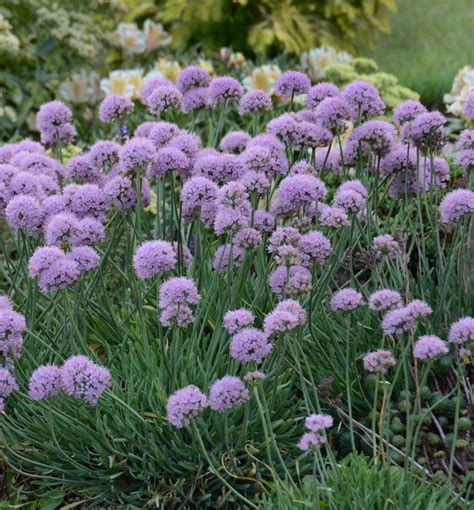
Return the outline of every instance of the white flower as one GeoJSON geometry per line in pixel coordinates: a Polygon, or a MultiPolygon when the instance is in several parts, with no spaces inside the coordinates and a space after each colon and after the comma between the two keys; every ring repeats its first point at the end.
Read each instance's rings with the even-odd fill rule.
{"type": "Polygon", "coordinates": [[[145,40],[145,47],[146,51],[151,51],[155,49],[160,47],[167,46],[171,43],[171,37],[164,29],[162,23],[156,23],[149,19],[144,22],[143,32],[145,40]]]}
{"type": "Polygon", "coordinates": [[[463,116],[464,104],[467,97],[471,92],[474,92],[474,67],[467,65],[460,69],[454,79],[451,91],[444,95],[444,101],[447,106],[447,111],[456,116],[463,116]]]}
{"type": "Polygon", "coordinates": [[[257,67],[253,69],[251,74],[243,79],[243,84],[247,91],[259,89],[271,96],[274,92],[275,83],[281,74],[280,68],[276,65],[262,65],[264,66],[257,67]]]}
{"type": "Polygon", "coordinates": [[[109,77],[101,80],[100,83],[100,88],[106,96],[111,95],[123,95],[135,99],[140,97],[140,94],[143,87],[143,69],[136,69],[134,70],[117,70],[110,72],[109,77]]]}
{"type": "Polygon", "coordinates": [[[210,75],[213,75],[215,71],[212,62],[209,60],[201,59],[201,58],[197,60],[196,65],[205,71],[210,75]]]}
{"type": "Polygon", "coordinates": [[[59,84],[58,92],[62,99],[73,104],[88,104],[96,102],[98,99],[99,85],[99,78],[96,72],[87,73],[84,69],[79,72],[73,73],[70,77],[59,84]]]}
{"type": "Polygon", "coordinates": [[[313,81],[318,81],[325,77],[324,69],[329,65],[340,63],[347,63],[352,60],[352,56],[346,52],[339,52],[334,48],[326,45],[320,46],[322,47],[312,49],[308,52],[303,53],[300,57],[301,66],[308,74],[313,81]]]}
{"type": "Polygon", "coordinates": [[[169,60],[163,57],[156,62],[154,67],[156,72],[159,72],[158,76],[162,76],[175,83],[179,74],[182,70],[180,64],[176,61],[169,60]]]}
{"type": "Polygon", "coordinates": [[[145,33],[139,30],[138,26],[134,23],[120,23],[115,33],[117,43],[123,50],[126,55],[142,54],[146,48],[146,40],[145,33]]]}

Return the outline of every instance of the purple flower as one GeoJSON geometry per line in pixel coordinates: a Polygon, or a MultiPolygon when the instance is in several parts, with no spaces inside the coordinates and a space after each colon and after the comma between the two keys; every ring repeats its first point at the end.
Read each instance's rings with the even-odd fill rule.
{"type": "Polygon", "coordinates": [[[196,176],[185,182],[181,191],[181,201],[183,205],[183,212],[186,217],[195,217],[198,213],[201,207],[207,203],[212,202],[216,199],[218,188],[216,184],[210,180],[204,177],[196,176]]]}
{"type": "Polygon", "coordinates": [[[200,296],[193,280],[185,277],[172,277],[161,285],[159,294],[159,305],[161,309],[165,308],[172,305],[187,305],[189,306],[198,304],[200,300],[200,296]]]}
{"type": "Polygon", "coordinates": [[[296,149],[307,148],[315,149],[319,147],[325,147],[331,144],[333,139],[333,134],[327,129],[309,122],[303,121],[297,124],[297,129],[292,139],[292,147],[296,149]]]}
{"type": "Polygon", "coordinates": [[[72,141],[76,134],[75,129],[71,123],[72,119],[72,112],[65,104],[60,101],[53,101],[46,103],[41,106],[36,118],[36,124],[41,136],[42,143],[50,145],[59,140],[66,144],[72,141]]]}
{"type": "MultiPolygon", "coordinates": [[[[132,181],[129,178],[118,175],[107,181],[108,182],[104,185],[103,190],[109,201],[115,204],[116,207],[121,210],[133,208],[136,204],[136,195],[132,181]]],[[[143,193],[142,195],[142,203],[143,201],[143,193]]]]}
{"type": "Polygon", "coordinates": [[[273,292],[279,297],[288,296],[295,298],[307,293],[311,290],[311,274],[309,270],[301,266],[293,266],[289,268],[284,266],[280,266],[269,275],[269,285],[273,292]]]}
{"type": "Polygon", "coordinates": [[[108,199],[104,192],[96,184],[85,184],[81,185],[69,185],[64,188],[63,192],[69,205],[70,211],[76,214],[79,218],[92,217],[101,220],[105,220],[105,216],[108,206],[108,199]]]}
{"type": "Polygon", "coordinates": [[[254,250],[261,244],[262,240],[262,236],[260,232],[254,228],[246,227],[238,231],[235,237],[235,245],[241,249],[250,250],[254,250]]]}
{"type": "Polygon", "coordinates": [[[474,192],[467,189],[457,189],[446,194],[439,207],[440,211],[441,221],[446,224],[452,224],[462,217],[470,214],[474,212],[474,192]]]}
{"type": "Polygon", "coordinates": [[[234,131],[227,134],[221,139],[219,147],[222,151],[232,153],[238,154],[244,151],[248,143],[251,139],[250,135],[243,131],[234,131]]]}
{"type": "MultiPolygon", "coordinates": [[[[174,86],[172,82],[166,78],[162,77],[158,77],[147,80],[141,92],[141,102],[146,106],[148,106],[148,100],[150,96],[155,89],[159,87],[166,86],[174,86]]],[[[142,136],[137,133],[136,134],[138,136],[142,136]]]]}
{"type": "Polygon", "coordinates": [[[288,311],[275,309],[265,317],[264,322],[264,330],[266,334],[269,337],[275,336],[279,334],[283,334],[292,330],[298,327],[299,323],[298,318],[292,313],[288,311]]]}
{"type": "Polygon", "coordinates": [[[470,341],[474,341],[474,318],[470,317],[463,317],[451,325],[448,338],[449,342],[461,345],[465,343],[470,341]]]}
{"type": "Polygon", "coordinates": [[[341,97],[337,96],[335,97],[329,97],[322,100],[315,109],[315,114],[319,120],[319,124],[334,134],[343,132],[346,129],[347,121],[350,115],[350,111],[346,101],[341,97]]]}
{"type": "Polygon", "coordinates": [[[393,121],[399,126],[413,120],[419,115],[428,111],[419,101],[413,100],[407,100],[400,103],[398,107],[394,109],[392,117],[393,121]]]}
{"type": "Polygon", "coordinates": [[[396,258],[400,253],[401,249],[399,244],[392,236],[388,234],[377,236],[373,239],[373,248],[376,254],[380,256],[386,255],[392,259],[396,258]]]}
{"type": "Polygon", "coordinates": [[[364,304],[364,302],[362,294],[350,288],[337,291],[332,297],[330,303],[330,307],[332,311],[352,311],[356,309],[364,304]]]}
{"type": "Polygon", "coordinates": [[[389,368],[396,365],[396,361],[391,352],[386,350],[378,350],[373,352],[369,353],[364,356],[363,361],[364,369],[372,373],[378,373],[385,374],[389,368]]]}
{"type": "Polygon", "coordinates": [[[0,350],[5,357],[9,355],[11,350],[16,357],[18,357],[21,351],[22,341],[21,337],[26,328],[26,321],[24,316],[16,312],[12,308],[2,307],[0,310],[0,350]]]}
{"type": "Polygon", "coordinates": [[[382,290],[375,292],[370,296],[368,301],[370,310],[383,313],[394,309],[401,308],[403,304],[402,298],[399,292],[388,289],[382,289],[382,290]]]}
{"type": "Polygon", "coordinates": [[[228,272],[231,267],[234,268],[239,267],[243,261],[245,253],[242,249],[237,246],[227,243],[220,246],[215,252],[212,264],[214,269],[220,273],[224,273],[228,272]]]}
{"type": "Polygon", "coordinates": [[[17,172],[12,178],[10,182],[9,189],[10,192],[13,196],[18,195],[28,195],[35,198],[39,199],[43,198],[43,194],[40,183],[39,176],[34,175],[29,172],[17,172]]]}
{"type": "Polygon", "coordinates": [[[29,381],[29,387],[28,391],[29,395],[32,400],[40,400],[56,396],[60,391],[62,387],[61,371],[60,367],[53,365],[45,365],[37,368],[32,374],[29,381]]]}
{"type": "Polygon", "coordinates": [[[276,197],[272,205],[272,210],[276,215],[285,216],[298,213],[301,211],[304,213],[311,204],[321,200],[326,196],[327,192],[326,186],[319,178],[306,174],[289,176],[282,180],[277,190],[276,197]]]}
{"type": "Polygon", "coordinates": [[[92,362],[88,357],[82,355],[79,355],[68,358],[61,368],[61,373],[62,389],[66,394],[85,401],[92,405],[96,404],[99,398],[105,390],[111,386],[111,376],[109,370],[92,362]]]}
{"type": "Polygon", "coordinates": [[[251,398],[245,385],[238,377],[232,376],[224,376],[224,377],[215,381],[211,387],[209,395],[209,404],[212,409],[219,412],[223,412],[243,404],[251,398]]]}
{"type": "MultiPolygon", "coordinates": [[[[144,121],[135,128],[134,135],[135,137],[148,138],[151,130],[154,127],[158,124],[158,122],[152,121],[144,121]]],[[[143,91],[142,93],[142,103],[143,101],[143,91]]],[[[148,81],[147,84],[149,83],[148,81]]]]}
{"type": "Polygon", "coordinates": [[[474,168],[474,149],[469,149],[467,150],[463,150],[457,153],[455,160],[456,165],[457,165],[463,169],[465,173],[469,173],[471,168],[474,168]]]}
{"type": "Polygon", "coordinates": [[[328,238],[318,231],[312,231],[302,236],[299,241],[298,246],[301,256],[301,264],[306,267],[311,268],[314,261],[319,265],[323,265],[327,257],[331,254],[332,250],[331,244],[328,238]]]}
{"type": "Polygon", "coordinates": [[[353,143],[361,147],[367,146],[370,151],[380,157],[388,153],[391,149],[395,142],[396,131],[394,127],[387,122],[378,120],[371,120],[361,124],[353,130],[348,139],[348,143],[353,143]]]}
{"type": "Polygon", "coordinates": [[[283,141],[286,145],[291,146],[298,132],[298,124],[293,115],[289,113],[285,113],[271,120],[267,125],[266,131],[270,134],[275,136],[283,141]]]}
{"type": "Polygon", "coordinates": [[[103,224],[95,218],[90,217],[86,217],[77,222],[76,228],[72,231],[71,240],[73,246],[77,246],[84,245],[89,246],[104,241],[105,237],[105,232],[103,224]]]}
{"type": "Polygon", "coordinates": [[[345,210],[339,207],[324,207],[326,208],[321,208],[320,212],[319,221],[321,225],[331,228],[337,229],[344,228],[350,226],[350,222],[347,214],[345,210]]]}
{"type": "Polygon", "coordinates": [[[196,175],[201,175],[219,184],[229,183],[231,181],[236,180],[242,175],[242,165],[239,156],[231,154],[222,154],[216,151],[201,151],[200,155],[195,162],[193,173],[196,175]]]}
{"type": "Polygon", "coordinates": [[[173,425],[178,428],[181,428],[187,425],[206,408],[208,407],[208,401],[205,395],[194,385],[189,385],[184,388],[177,390],[174,394],[169,397],[167,405],[167,420],[173,425]]]}
{"type": "Polygon", "coordinates": [[[81,182],[94,182],[100,179],[101,174],[93,164],[89,156],[87,155],[82,155],[71,158],[66,168],[66,174],[69,179],[77,180],[81,182]]]}
{"type": "Polygon", "coordinates": [[[288,162],[285,151],[285,145],[273,134],[264,133],[259,135],[258,135],[248,143],[247,148],[256,147],[262,147],[266,149],[270,152],[270,168],[266,171],[272,175],[286,175],[288,171],[288,162]]]}
{"type": "Polygon", "coordinates": [[[418,320],[419,318],[426,317],[432,314],[432,310],[430,306],[426,302],[421,300],[415,299],[406,305],[406,309],[408,314],[410,314],[413,319],[418,320]]]}
{"type": "Polygon", "coordinates": [[[249,145],[241,155],[240,157],[243,165],[247,171],[253,171],[265,173],[270,173],[271,167],[271,155],[270,150],[262,146],[251,146],[249,145]]]}
{"type": "Polygon", "coordinates": [[[324,414],[313,414],[305,418],[305,427],[311,432],[315,433],[319,433],[327,429],[332,427],[334,421],[332,416],[324,414]]]}
{"type": "Polygon", "coordinates": [[[291,168],[290,175],[314,175],[315,172],[315,168],[309,163],[303,160],[296,162],[291,168]]]}
{"type": "Polygon", "coordinates": [[[19,388],[14,376],[10,372],[8,369],[1,367],[0,370],[0,398],[3,399],[10,395],[14,390],[18,390],[19,388]]]}
{"type": "Polygon", "coordinates": [[[27,195],[17,195],[9,201],[5,211],[5,215],[7,220],[12,227],[16,229],[26,229],[29,235],[33,236],[37,235],[40,231],[44,217],[44,213],[40,204],[35,198],[27,195]]]}
{"type": "Polygon", "coordinates": [[[159,293],[160,321],[164,326],[170,326],[175,324],[179,327],[185,327],[194,321],[191,306],[199,304],[200,296],[193,280],[183,277],[172,277],[161,285],[159,293]]]}
{"type": "Polygon", "coordinates": [[[306,320],[306,313],[300,304],[296,301],[291,299],[287,299],[282,301],[276,306],[274,311],[282,312],[286,312],[290,313],[295,316],[298,322],[298,326],[302,325],[306,320]]]}
{"type": "Polygon", "coordinates": [[[161,121],[154,123],[153,127],[150,130],[148,137],[153,143],[155,145],[156,149],[160,149],[166,145],[175,137],[180,133],[178,126],[169,122],[161,121]]]}
{"type": "Polygon", "coordinates": [[[234,209],[240,209],[245,210],[247,207],[249,198],[244,186],[240,183],[236,181],[232,181],[223,186],[218,190],[217,199],[217,205],[227,207],[234,209]]]}
{"type": "Polygon", "coordinates": [[[151,278],[162,273],[173,270],[176,266],[177,261],[176,254],[170,242],[158,240],[156,241],[147,241],[139,246],[133,258],[135,270],[139,278],[144,279],[151,278]]]}
{"type": "Polygon", "coordinates": [[[38,247],[30,258],[28,264],[28,268],[29,276],[32,278],[40,276],[42,272],[48,269],[55,261],[60,259],[64,257],[65,255],[63,251],[56,247],[46,247],[38,247]]]}
{"type": "Polygon", "coordinates": [[[286,245],[290,245],[296,248],[300,240],[301,236],[300,232],[296,229],[292,227],[277,227],[268,240],[267,249],[269,253],[273,253],[277,252],[280,247],[286,245]]]}
{"type": "Polygon", "coordinates": [[[8,297],[9,296],[4,295],[0,295],[0,311],[3,310],[13,310],[13,306],[12,303],[8,297]]]}
{"type": "Polygon", "coordinates": [[[67,258],[64,253],[63,257],[57,259],[48,267],[43,270],[39,275],[39,285],[42,291],[46,293],[67,288],[76,282],[80,276],[80,269],[78,264],[73,260],[67,258]]]}
{"type": "Polygon", "coordinates": [[[438,111],[419,114],[410,124],[410,140],[419,148],[422,153],[426,153],[429,151],[437,151],[441,149],[445,143],[445,139],[443,127],[446,122],[446,118],[438,111]]]}
{"type": "Polygon", "coordinates": [[[351,119],[355,122],[368,118],[383,115],[385,106],[377,90],[372,84],[359,80],[348,84],[343,90],[342,95],[350,109],[351,119]]]}
{"type": "Polygon", "coordinates": [[[445,342],[438,337],[433,335],[428,335],[424,336],[421,336],[414,345],[413,352],[414,357],[421,360],[432,360],[439,357],[446,355],[449,351],[449,350],[445,342]]]}
{"type": "Polygon", "coordinates": [[[276,80],[275,87],[275,95],[284,99],[289,99],[300,94],[305,94],[309,91],[311,84],[310,80],[306,74],[296,71],[286,71],[276,80]]]}
{"type": "Polygon", "coordinates": [[[368,192],[361,182],[357,180],[347,181],[340,185],[335,194],[333,201],[333,206],[338,207],[346,211],[355,213],[361,211],[365,207],[368,196],[368,192]]]}
{"type": "Polygon", "coordinates": [[[147,104],[149,112],[154,115],[158,115],[173,108],[181,108],[182,95],[174,85],[166,85],[164,86],[159,86],[154,89],[147,98],[147,104]]]}
{"type": "Polygon", "coordinates": [[[122,170],[126,173],[131,173],[137,170],[145,167],[152,163],[154,163],[156,159],[156,153],[155,148],[152,142],[145,138],[132,138],[131,140],[127,141],[120,151],[120,162],[122,170]]]}
{"type": "Polygon", "coordinates": [[[99,172],[108,172],[118,163],[119,157],[120,145],[114,142],[106,140],[100,140],[91,146],[87,154],[90,164],[99,172]]]}
{"type": "Polygon", "coordinates": [[[73,247],[71,251],[65,256],[76,263],[81,274],[92,270],[98,267],[100,263],[100,258],[97,252],[92,248],[88,246],[76,246],[78,247],[73,247]]]}
{"type": "Polygon", "coordinates": [[[389,311],[384,317],[382,323],[382,328],[385,334],[398,335],[412,330],[415,326],[415,321],[413,317],[409,312],[406,307],[402,307],[394,310],[389,311]]]}
{"type": "Polygon", "coordinates": [[[44,231],[45,240],[48,245],[61,247],[63,243],[71,243],[72,238],[77,232],[79,228],[78,218],[75,215],[67,213],[61,213],[50,217],[50,218],[46,224],[44,231]]]}
{"type": "Polygon", "coordinates": [[[271,352],[273,346],[269,341],[267,334],[255,328],[244,328],[239,331],[232,337],[230,345],[230,356],[235,359],[243,363],[255,362],[256,363],[261,363],[264,358],[271,352]]]}
{"type": "Polygon", "coordinates": [[[270,97],[262,90],[257,89],[249,92],[242,96],[239,106],[239,111],[242,116],[246,114],[253,113],[263,110],[268,111],[272,109],[272,103],[270,97]]]}
{"type": "Polygon", "coordinates": [[[258,230],[259,232],[263,232],[267,233],[272,232],[275,228],[275,216],[270,212],[260,209],[254,210],[253,223],[254,228],[258,230]]]}
{"type": "Polygon", "coordinates": [[[464,104],[464,108],[463,112],[467,120],[474,120],[474,92],[471,92],[467,97],[464,104]]]}
{"type": "Polygon", "coordinates": [[[99,105],[99,117],[102,122],[107,123],[112,123],[134,111],[134,105],[132,101],[129,97],[116,95],[112,95],[105,98],[99,105]]]}
{"type": "Polygon", "coordinates": [[[229,334],[234,334],[254,324],[255,318],[251,311],[244,308],[233,310],[234,311],[229,311],[225,314],[223,319],[224,323],[224,327],[229,334]]]}
{"type": "Polygon", "coordinates": [[[180,150],[192,161],[195,159],[196,155],[199,150],[200,144],[200,139],[197,135],[181,131],[180,133],[173,137],[169,143],[169,146],[176,148],[180,150]]]}
{"type": "Polygon", "coordinates": [[[329,97],[336,97],[340,95],[340,91],[335,84],[323,82],[316,85],[310,88],[307,95],[306,100],[306,107],[315,109],[318,106],[320,102],[329,97]]]}
{"type": "Polygon", "coordinates": [[[315,450],[319,449],[322,445],[326,443],[326,439],[323,435],[310,432],[306,432],[300,439],[297,445],[300,450],[305,451],[311,450],[315,450]]]}
{"type": "Polygon", "coordinates": [[[167,172],[177,171],[179,174],[184,175],[189,171],[190,165],[189,158],[179,149],[172,147],[163,147],[157,151],[155,160],[148,170],[147,174],[149,178],[164,176],[167,172]]]}
{"type": "Polygon", "coordinates": [[[176,84],[177,87],[182,94],[186,93],[193,89],[199,88],[206,87],[211,83],[211,79],[208,73],[200,67],[192,65],[185,68],[181,71],[177,79],[176,84]]]}
{"type": "Polygon", "coordinates": [[[182,100],[182,111],[185,113],[189,113],[195,110],[207,107],[209,106],[209,91],[207,87],[200,87],[198,88],[192,89],[188,92],[184,93],[182,100]]]}
{"type": "Polygon", "coordinates": [[[209,97],[210,103],[214,108],[219,103],[234,99],[240,99],[245,91],[240,83],[240,82],[235,79],[228,76],[222,76],[212,80],[209,87],[209,97]]]}

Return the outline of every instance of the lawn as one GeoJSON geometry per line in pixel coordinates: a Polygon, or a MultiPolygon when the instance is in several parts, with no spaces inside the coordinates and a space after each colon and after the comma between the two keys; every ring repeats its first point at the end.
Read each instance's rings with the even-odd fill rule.
{"type": "Polygon", "coordinates": [[[360,48],[362,52],[376,60],[384,71],[394,74],[399,77],[401,83],[421,93],[423,103],[440,105],[444,93],[450,90],[453,79],[458,69],[467,64],[474,65],[474,46],[473,42],[474,24],[474,2],[470,0],[399,0],[399,11],[393,14],[391,33],[380,37],[375,49],[360,48]]]}

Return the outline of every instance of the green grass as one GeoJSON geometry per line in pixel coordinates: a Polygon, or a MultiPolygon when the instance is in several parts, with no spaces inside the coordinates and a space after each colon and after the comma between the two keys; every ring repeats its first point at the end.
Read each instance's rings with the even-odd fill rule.
{"type": "Polygon", "coordinates": [[[432,105],[442,105],[442,95],[450,90],[453,79],[458,69],[467,64],[474,65],[474,45],[473,41],[474,21],[474,3],[470,0],[398,0],[398,12],[393,14],[391,34],[381,36],[374,49],[361,48],[362,53],[375,59],[383,70],[396,75],[402,84],[420,92],[423,102],[432,105]]]}

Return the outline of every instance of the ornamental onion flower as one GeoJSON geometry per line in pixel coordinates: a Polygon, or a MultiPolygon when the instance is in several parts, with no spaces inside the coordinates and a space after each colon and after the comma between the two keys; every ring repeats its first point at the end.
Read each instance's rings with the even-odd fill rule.
{"type": "Polygon", "coordinates": [[[232,336],[230,344],[230,356],[242,363],[248,363],[250,362],[261,363],[265,357],[269,354],[273,347],[270,342],[267,334],[255,328],[243,328],[232,336]]]}
{"type": "Polygon", "coordinates": [[[446,194],[439,207],[440,211],[441,221],[447,225],[451,225],[463,216],[471,214],[474,212],[474,192],[466,189],[457,189],[446,194]]]}
{"type": "Polygon", "coordinates": [[[363,305],[364,302],[362,294],[350,288],[337,291],[332,297],[330,303],[330,307],[332,311],[346,311],[344,312],[352,311],[363,305]]]}
{"type": "Polygon", "coordinates": [[[32,400],[40,400],[56,396],[62,388],[61,368],[55,365],[45,365],[37,368],[31,375],[29,382],[28,394],[32,400]]]}
{"type": "Polygon", "coordinates": [[[190,385],[177,391],[169,397],[167,404],[167,413],[166,417],[169,422],[177,428],[181,428],[187,425],[207,407],[208,407],[208,401],[206,396],[194,385],[190,385]]]}
{"type": "Polygon", "coordinates": [[[102,122],[107,123],[112,123],[134,111],[134,105],[132,101],[129,97],[116,95],[112,95],[107,97],[99,104],[99,117],[102,122]]]}
{"type": "Polygon", "coordinates": [[[366,371],[373,373],[378,373],[385,374],[391,366],[395,366],[396,362],[391,352],[386,350],[378,350],[373,352],[366,354],[363,359],[363,364],[366,371]]]}
{"type": "Polygon", "coordinates": [[[369,298],[368,302],[370,310],[377,312],[384,313],[391,310],[399,308],[403,306],[402,298],[399,292],[388,289],[382,289],[382,290],[374,292],[369,298]]]}
{"type": "Polygon", "coordinates": [[[209,399],[209,406],[214,410],[222,413],[227,410],[240,406],[250,399],[249,393],[245,385],[238,377],[232,376],[224,376],[223,378],[216,380],[210,388],[209,399]]]}
{"type": "Polygon", "coordinates": [[[449,350],[444,341],[438,337],[433,335],[426,335],[420,337],[415,344],[413,350],[414,357],[421,360],[432,360],[445,355],[449,352],[449,350]]]}
{"type": "Polygon", "coordinates": [[[61,368],[61,385],[63,390],[66,394],[85,401],[92,405],[96,404],[99,398],[105,390],[111,386],[112,382],[109,370],[93,362],[88,357],[81,355],[69,357],[61,368]]]}
{"type": "Polygon", "coordinates": [[[451,343],[462,345],[470,341],[474,341],[474,318],[468,316],[460,319],[452,324],[451,325],[449,333],[448,340],[451,343]]]}
{"type": "Polygon", "coordinates": [[[175,251],[170,242],[158,240],[154,241],[147,241],[141,244],[134,255],[133,260],[134,267],[137,274],[140,279],[147,279],[172,270],[176,267],[177,259],[175,251]]]}

